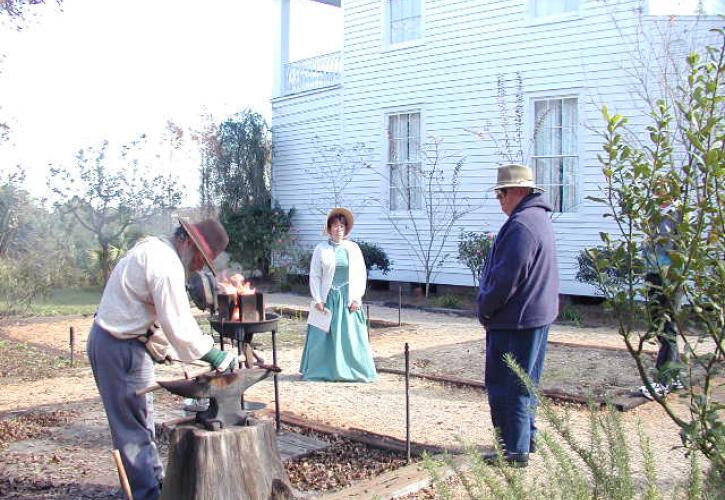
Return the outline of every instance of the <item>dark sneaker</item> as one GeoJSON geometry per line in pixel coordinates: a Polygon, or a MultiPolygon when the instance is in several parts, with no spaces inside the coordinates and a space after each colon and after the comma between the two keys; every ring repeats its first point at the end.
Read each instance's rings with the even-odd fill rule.
{"type": "Polygon", "coordinates": [[[185,412],[190,413],[196,413],[208,410],[209,404],[209,398],[184,398],[184,404],[183,408],[185,412]]]}
{"type": "MultiPolygon", "coordinates": [[[[660,397],[665,397],[671,390],[666,386],[655,382],[652,386],[653,391],[660,397]]],[[[650,400],[654,400],[654,398],[646,386],[642,385],[639,390],[641,395],[650,400]]]]}
{"type": "Polygon", "coordinates": [[[680,379],[674,379],[668,386],[669,391],[677,391],[685,389],[685,387],[683,383],[680,379]]]}
{"type": "Polygon", "coordinates": [[[489,465],[497,465],[501,464],[500,459],[503,458],[503,464],[513,467],[519,467],[523,468],[528,466],[529,458],[529,453],[504,453],[502,457],[501,457],[495,452],[487,452],[482,455],[483,462],[489,465]]]}

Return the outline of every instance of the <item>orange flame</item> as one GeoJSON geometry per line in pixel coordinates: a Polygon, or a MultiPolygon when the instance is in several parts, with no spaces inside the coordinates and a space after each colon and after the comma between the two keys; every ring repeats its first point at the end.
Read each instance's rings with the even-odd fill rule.
{"type": "MultiPolygon", "coordinates": [[[[251,287],[251,283],[245,280],[241,274],[235,274],[229,277],[228,278],[224,272],[221,272],[219,281],[217,283],[217,293],[236,296],[239,295],[252,295],[256,293],[256,289],[251,287]]],[[[231,317],[231,321],[240,321],[240,314],[238,306],[233,309],[231,317]]]]}
{"type": "Polygon", "coordinates": [[[218,293],[231,295],[235,294],[242,295],[250,295],[256,293],[256,289],[251,287],[251,283],[245,280],[241,274],[235,274],[229,277],[227,277],[222,273],[218,282],[218,293]]]}

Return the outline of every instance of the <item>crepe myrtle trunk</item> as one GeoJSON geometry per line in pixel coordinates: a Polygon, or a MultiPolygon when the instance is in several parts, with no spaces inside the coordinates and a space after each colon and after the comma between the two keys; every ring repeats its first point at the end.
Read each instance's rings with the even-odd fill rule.
{"type": "Polygon", "coordinates": [[[107,283],[111,273],[113,264],[111,261],[110,251],[111,247],[111,243],[105,240],[100,240],[100,261],[99,263],[104,285],[107,283]]]}

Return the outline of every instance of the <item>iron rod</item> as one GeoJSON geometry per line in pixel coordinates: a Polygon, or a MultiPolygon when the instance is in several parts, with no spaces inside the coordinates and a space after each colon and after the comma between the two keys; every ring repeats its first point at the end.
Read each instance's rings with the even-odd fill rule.
{"type": "Polygon", "coordinates": [[[410,359],[409,344],[405,342],[405,347],[404,351],[405,357],[405,410],[406,432],[406,463],[410,463],[411,457],[410,423],[410,359]]]}
{"type": "Polygon", "coordinates": [[[219,334],[220,344],[220,348],[223,352],[225,348],[224,345],[224,319],[220,312],[220,330],[219,334]]]}
{"type": "MultiPolygon", "coordinates": [[[[276,429],[278,433],[281,432],[281,424],[279,396],[278,379],[277,371],[275,371],[273,375],[273,379],[275,396],[275,417],[276,429]]],[[[273,366],[277,367],[276,330],[271,331],[272,336],[273,366]]]]}
{"type": "MultiPolygon", "coordinates": [[[[238,356],[242,356],[242,344],[243,340],[246,336],[245,328],[241,324],[241,319],[239,328],[235,328],[235,334],[237,345],[238,356]]],[[[246,359],[246,352],[245,354],[245,361],[246,359]]],[[[233,349],[233,343],[232,346],[233,349]]]]}
{"type": "Polygon", "coordinates": [[[75,363],[75,330],[73,326],[70,327],[69,336],[70,359],[70,363],[71,367],[73,367],[75,363]]]}
{"type": "Polygon", "coordinates": [[[400,327],[402,323],[401,324],[401,319],[402,299],[402,287],[403,286],[399,285],[399,298],[398,317],[398,326],[400,327]]]}

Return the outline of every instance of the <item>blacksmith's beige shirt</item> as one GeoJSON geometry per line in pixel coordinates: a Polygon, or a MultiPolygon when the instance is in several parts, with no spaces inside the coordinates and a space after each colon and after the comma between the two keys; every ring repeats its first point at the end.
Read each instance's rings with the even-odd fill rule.
{"type": "Polygon", "coordinates": [[[185,273],[183,265],[171,241],[154,237],[142,239],[116,265],[105,288],[95,320],[97,324],[117,338],[128,339],[144,334],[155,321],[160,324],[166,336],[182,361],[192,361],[200,358],[214,346],[212,336],[203,334],[192,314],[185,286],[185,273]]]}

